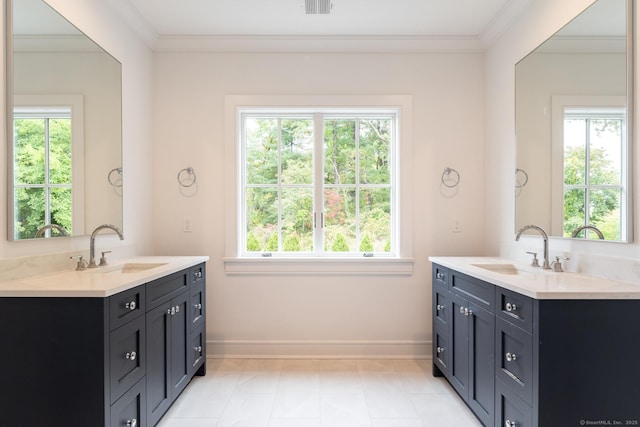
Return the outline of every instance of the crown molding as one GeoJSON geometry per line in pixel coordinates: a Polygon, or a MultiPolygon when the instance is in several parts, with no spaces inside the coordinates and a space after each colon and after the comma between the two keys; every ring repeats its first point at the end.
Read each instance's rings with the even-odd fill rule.
{"type": "Polygon", "coordinates": [[[484,48],[487,48],[497,40],[529,6],[535,0],[509,0],[487,25],[481,33],[479,37],[484,48]]]}
{"type": "Polygon", "coordinates": [[[475,37],[397,36],[270,36],[159,36],[153,48],[156,52],[202,52],[285,53],[413,53],[436,52],[480,52],[484,50],[479,38],[475,37]]]}

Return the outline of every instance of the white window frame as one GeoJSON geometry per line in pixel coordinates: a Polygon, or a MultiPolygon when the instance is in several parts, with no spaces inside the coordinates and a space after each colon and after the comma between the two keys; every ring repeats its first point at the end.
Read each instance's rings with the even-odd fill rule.
{"type": "MultiPolygon", "coordinates": [[[[83,95],[31,95],[15,94],[14,99],[14,113],[15,117],[28,115],[30,111],[43,113],[50,112],[54,115],[56,111],[60,111],[61,108],[70,111],[71,119],[72,163],[72,181],[71,185],[72,199],[72,230],[66,230],[71,235],[84,235],[85,220],[84,213],[84,113],[83,95]]],[[[13,214],[15,209],[14,202],[12,202],[12,214],[9,218],[9,229],[15,234],[15,218],[13,214]]],[[[15,190],[13,168],[11,168],[10,175],[11,191],[13,200],[15,190]]],[[[11,141],[9,157],[13,158],[13,141],[11,141]]]]}
{"type": "Polygon", "coordinates": [[[320,95],[296,96],[262,95],[227,95],[225,99],[225,143],[226,149],[225,162],[227,182],[226,191],[226,217],[225,256],[224,261],[226,274],[256,274],[301,275],[348,274],[367,275],[374,274],[409,275],[413,273],[412,244],[412,216],[411,187],[412,165],[411,160],[412,96],[397,95],[329,96],[320,95]],[[361,253],[351,253],[347,256],[332,253],[321,256],[290,256],[274,257],[246,256],[240,244],[243,234],[243,184],[239,161],[242,157],[239,131],[241,122],[240,111],[253,109],[310,110],[331,110],[358,109],[364,111],[383,109],[397,111],[398,117],[396,154],[396,211],[394,229],[396,251],[393,256],[364,258],[361,253]]]}
{"type": "MultiPolygon", "coordinates": [[[[552,194],[551,217],[551,235],[564,236],[564,194],[565,190],[564,179],[564,123],[566,110],[595,110],[599,108],[606,109],[619,109],[627,112],[627,100],[625,96],[573,96],[557,95],[552,97],[552,180],[554,184],[551,189],[552,194]]],[[[630,219],[628,212],[630,182],[627,129],[628,125],[628,118],[626,115],[623,120],[622,139],[621,176],[620,225],[621,241],[627,241],[631,238],[629,224],[630,219]]]]}

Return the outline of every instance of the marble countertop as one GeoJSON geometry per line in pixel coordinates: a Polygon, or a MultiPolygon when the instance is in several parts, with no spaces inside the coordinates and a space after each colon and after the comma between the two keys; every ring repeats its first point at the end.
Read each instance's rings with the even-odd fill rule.
{"type": "Polygon", "coordinates": [[[209,256],[153,256],[151,257],[137,257],[129,259],[116,261],[107,266],[94,269],[62,271],[6,281],[0,283],[0,297],[107,297],[209,260],[209,256]]]}
{"type": "Polygon", "coordinates": [[[504,258],[484,257],[429,257],[430,261],[523,295],[536,299],[640,299],[640,284],[625,283],[571,272],[556,272],[514,263],[513,261],[504,258]]]}

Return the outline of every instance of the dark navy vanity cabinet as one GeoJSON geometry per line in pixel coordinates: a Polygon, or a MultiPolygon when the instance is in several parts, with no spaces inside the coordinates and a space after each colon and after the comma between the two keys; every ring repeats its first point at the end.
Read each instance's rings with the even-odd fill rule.
{"type": "Polygon", "coordinates": [[[29,426],[90,426],[137,427],[154,426],[194,375],[205,375],[205,267],[203,263],[105,298],[93,297],[0,297],[0,425],[29,426]]]}
{"type": "Polygon", "coordinates": [[[578,299],[534,299],[434,263],[432,276],[433,308],[433,371],[436,376],[444,376],[485,426],[506,427],[529,427],[603,425],[640,425],[640,339],[640,299],[604,299],[600,300],[578,299]]]}

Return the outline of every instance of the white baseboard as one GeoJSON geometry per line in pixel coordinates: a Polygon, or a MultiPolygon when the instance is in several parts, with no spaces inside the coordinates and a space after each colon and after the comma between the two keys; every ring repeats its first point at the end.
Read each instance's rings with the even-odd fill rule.
{"type": "Polygon", "coordinates": [[[207,345],[207,357],[212,358],[312,358],[316,359],[349,358],[402,359],[430,359],[432,355],[432,341],[271,341],[249,340],[208,340],[207,345]]]}

